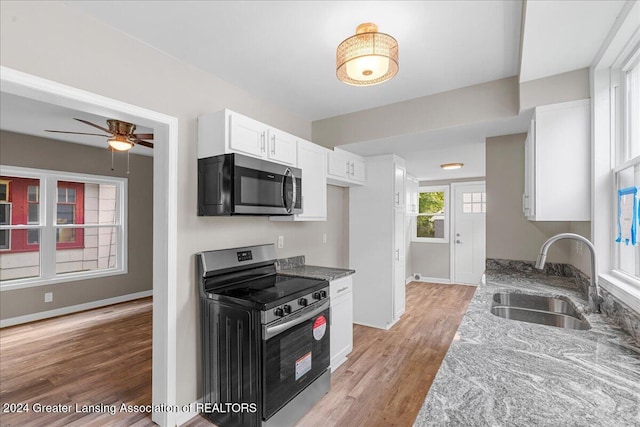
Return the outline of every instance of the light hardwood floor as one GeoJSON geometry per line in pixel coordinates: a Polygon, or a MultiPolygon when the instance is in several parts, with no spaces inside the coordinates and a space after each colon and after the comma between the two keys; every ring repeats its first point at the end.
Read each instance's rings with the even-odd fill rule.
{"type": "Polygon", "coordinates": [[[33,323],[0,329],[0,425],[5,426],[154,426],[148,413],[98,412],[88,413],[76,412],[75,404],[84,405],[120,405],[124,402],[129,405],[147,405],[151,403],[151,379],[152,301],[151,297],[33,323]],[[5,404],[29,404],[29,412],[4,413],[5,404]],[[52,411],[71,404],[71,413],[57,413],[52,411]],[[55,405],[39,413],[34,412],[39,408],[33,404],[55,405]]]}
{"type": "MultiPolygon", "coordinates": [[[[0,403],[23,403],[49,405],[67,405],[114,404],[147,405],[151,403],[151,298],[131,302],[0,330],[0,403]]],[[[388,331],[354,325],[354,349],[346,363],[333,373],[331,391],[298,423],[297,427],[320,426],[410,426],[414,421],[475,289],[471,286],[445,285],[412,282],[407,287],[407,310],[398,323],[388,331]]],[[[77,413],[74,408],[70,414],[53,413],[0,413],[0,426],[153,426],[149,413],[77,413]]],[[[198,415],[187,423],[186,427],[202,427],[213,425],[198,415]]]]}

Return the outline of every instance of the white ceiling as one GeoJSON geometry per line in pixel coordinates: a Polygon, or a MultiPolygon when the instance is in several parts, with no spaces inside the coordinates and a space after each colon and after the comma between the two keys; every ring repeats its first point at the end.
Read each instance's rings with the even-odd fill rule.
{"type": "MultiPolygon", "coordinates": [[[[267,101],[310,120],[316,120],[516,75],[518,70],[522,1],[433,1],[68,1],[67,4],[178,59],[195,65],[267,101]],[[376,22],[380,31],[392,34],[399,41],[400,71],[392,81],[372,87],[352,87],[338,81],[335,76],[335,49],[340,42],[353,34],[356,26],[363,22],[376,22]]],[[[615,0],[590,0],[554,1],[528,0],[519,79],[526,81],[589,66],[624,2],[615,0]]],[[[484,176],[484,141],[486,137],[527,131],[529,112],[511,119],[346,145],[341,147],[365,156],[393,152],[405,158],[410,172],[422,180],[484,176]],[[459,171],[441,171],[438,164],[454,161],[466,163],[459,171]]],[[[79,137],[45,133],[43,129],[54,129],[92,132],[91,128],[71,119],[76,116],[103,125],[105,118],[2,95],[1,129],[104,147],[106,142],[99,137],[79,137]]],[[[153,150],[135,146],[133,153],[152,155],[153,150]]],[[[139,128],[139,133],[153,130],[139,128]]]]}
{"type": "Polygon", "coordinates": [[[97,19],[183,61],[190,63],[258,96],[312,121],[516,75],[518,70],[521,10],[521,1],[475,1],[128,1],[68,1],[68,5],[92,15],[97,19]],[[364,22],[375,22],[381,32],[389,33],[398,40],[400,64],[398,75],[389,82],[371,87],[353,87],[338,81],[335,75],[335,56],[338,43],[355,33],[356,26],[364,22]]]}
{"type": "Polygon", "coordinates": [[[624,0],[583,0],[561,1],[531,1],[527,2],[520,75],[520,82],[529,81],[583,68],[590,66],[598,51],[613,25],[625,2],[624,0]]]}

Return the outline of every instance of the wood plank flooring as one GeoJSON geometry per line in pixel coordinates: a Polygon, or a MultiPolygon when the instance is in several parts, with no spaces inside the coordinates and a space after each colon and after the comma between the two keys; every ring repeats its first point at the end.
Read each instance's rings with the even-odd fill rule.
{"type": "MultiPolygon", "coordinates": [[[[20,403],[58,405],[122,404],[147,405],[151,403],[151,359],[152,301],[148,298],[89,311],[0,330],[0,412],[5,403],[20,403]]],[[[412,282],[407,287],[407,310],[398,323],[388,331],[354,325],[354,349],[346,363],[333,373],[331,391],[298,423],[298,427],[325,426],[410,426],[414,421],[475,289],[471,286],[445,285],[412,282]]],[[[0,426],[153,426],[150,415],[145,413],[76,413],[75,409],[70,413],[0,413],[0,426]]],[[[213,425],[198,415],[187,423],[186,427],[202,427],[213,425]]]]}
{"type": "MultiPolygon", "coordinates": [[[[299,422],[296,427],[342,427],[411,426],[416,417],[470,301],[475,291],[474,286],[451,285],[411,282],[406,289],[406,311],[399,322],[387,331],[354,324],[354,350],[348,357],[348,361],[332,374],[331,391],[299,422]]],[[[189,421],[184,427],[203,427],[213,425],[199,415],[189,421]]]]}
{"type": "Polygon", "coordinates": [[[11,327],[0,330],[0,426],[104,426],[108,425],[135,426],[155,426],[148,413],[123,413],[118,411],[112,416],[107,410],[86,413],[76,412],[75,405],[115,405],[119,406],[124,402],[129,405],[146,405],[151,404],[152,298],[146,298],[74,314],[11,327]],[[29,404],[29,412],[5,413],[5,404],[29,404]],[[47,405],[56,405],[47,412],[36,413],[34,404],[47,405]],[[50,411],[67,405],[71,405],[71,413],[59,413],[50,411]]]}

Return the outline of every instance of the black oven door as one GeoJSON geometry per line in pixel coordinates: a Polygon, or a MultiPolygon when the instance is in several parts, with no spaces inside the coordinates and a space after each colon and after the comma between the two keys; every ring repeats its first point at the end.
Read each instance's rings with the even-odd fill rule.
{"type": "Polygon", "coordinates": [[[262,395],[263,407],[263,419],[267,420],[289,401],[326,371],[330,364],[330,322],[329,299],[315,306],[311,307],[303,313],[293,318],[286,318],[263,327],[263,391],[262,395]]]}

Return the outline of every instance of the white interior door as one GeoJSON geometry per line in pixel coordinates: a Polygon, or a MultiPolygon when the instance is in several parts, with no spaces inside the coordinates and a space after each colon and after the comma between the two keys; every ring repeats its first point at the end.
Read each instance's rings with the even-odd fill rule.
{"type": "Polygon", "coordinates": [[[485,182],[481,183],[453,185],[454,198],[452,229],[452,283],[458,283],[479,284],[485,268],[485,239],[486,193],[485,182]]]}

